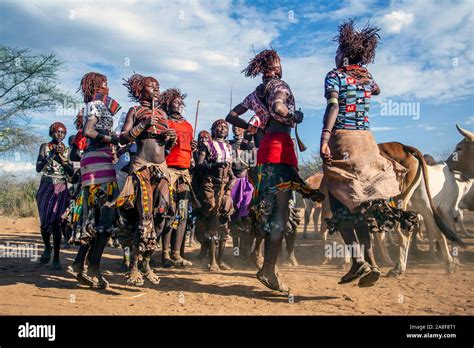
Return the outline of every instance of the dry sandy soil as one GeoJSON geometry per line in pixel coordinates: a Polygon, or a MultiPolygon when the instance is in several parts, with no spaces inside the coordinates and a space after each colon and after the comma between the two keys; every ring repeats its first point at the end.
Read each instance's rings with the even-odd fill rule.
{"type": "MultiPolygon", "coordinates": [[[[469,248],[460,252],[461,265],[457,273],[450,275],[445,274],[442,263],[433,259],[427,251],[410,259],[407,272],[397,279],[382,277],[374,288],[359,289],[356,284],[337,285],[338,280],[346,272],[335,264],[322,265],[323,249],[321,242],[310,235],[310,239],[298,238],[296,251],[300,267],[280,266],[285,282],[292,288],[292,296],[283,296],[268,290],[256,280],[254,267],[242,263],[232,256],[229,248],[229,263],[234,266],[233,270],[212,274],[204,270],[204,263],[194,260],[199,245],[187,249],[188,255],[195,263],[193,267],[185,269],[162,269],[157,260],[155,270],[161,277],[161,284],[154,286],[147,283],[142,287],[129,287],[120,269],[121,250],[107,247],[104,257],[103,268],[111,286],[109,290],[92,290],[77,283],[64,269],[71,263],[77,247],[61,251],[62,271],[51,271],[51,265],[42,265],[27,258],[0,258],[0,315],[180,315],[394,315],[474,315],[474,239],[465,239],[469,248]]],[[[0,243],[38,243],[38,253],[43,252],[37,219],[16,219],[0,217],[0,243]]],[[[466,219],[468,228],[472,231],[474,227],[474,213],[468,213],[466,219]]],[[[383,275],[388,271],[389,267],[382,267],[383,275]]],[[[421,243],[421,250],[428,247],[421,243]]]]}

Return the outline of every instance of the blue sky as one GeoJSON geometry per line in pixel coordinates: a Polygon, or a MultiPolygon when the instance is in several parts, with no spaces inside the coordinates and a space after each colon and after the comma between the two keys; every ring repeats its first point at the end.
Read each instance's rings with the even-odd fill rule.
{"type": "MultiPolygon", "coordinates": [[[[67,69],[60,73],[62,88],[74,94],[83,74],[90,71],[98,71],[108,76],[111,93],[121,104],[124,112],[131,106],[120,80],[135,72],[158,78],[162,90],[175,85],[188,94],[186,112],[190,120],[194,120],[196,100],[201,99],[199,129],[208,128],[213,120],[224,117],[229,109],[230,89],[233,85],[233,105],[243,99],[260,81],[245,78],[240,72],[255,52],[272,45],[282,56],[284,78],[292,88],[298,105],[306,115],[300,134],[310,150],[302,154],[302,158],[317,150],[325,104],[322,87],[325,74],[333,68],[336,45],[331,39],[337,34],[337,26],[346,18],[355,17],[360,25],[370,22],[381,27],[381,40],[374,63],[369,66],[382,91],[381,95],[374,98],[371,110],[371,125],[378,142],[397,141],[417,147],[423,152],[439,155],[448,153],[461,138],[454,127],[456,123],[470,130],[474,130],[473,67],[473,5],[472,1],[310,1],[114,1],[47,1],[0,1],[0,43],[39,52],[53,52],[66,63],[67,69]]],[[[38,133],[46,135],[49,124],[57,120],[63,121],[72,131],[73,113],[51,112],[33,116],[38,133]]],[[[14,168],[26,160],[21,156],[17,156],[14,168]]],[[[32,168],[25,162],[24,168],[32,168]]]]}

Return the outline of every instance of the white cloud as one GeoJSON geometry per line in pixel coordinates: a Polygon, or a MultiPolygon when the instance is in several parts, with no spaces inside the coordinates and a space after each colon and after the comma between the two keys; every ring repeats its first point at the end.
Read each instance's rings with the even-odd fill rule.
{"type": "MultiPolygon", "coordinates": [[[[2,37],[8,38],[6,45],[27,47],[46,52],[54,52],[67,63],[68,70],[62,72],[60,78],[65,89],[74,93],[83,74],[90,71],[106,72],[101,67],[106,67],[111,95],[119,101],[126,111],[131,105],[121,79],[135,72],[156,77],[162,90],[174,86],[178,87],[189,96],[187,102],[189,115],[193,115],[197,99],[201,100],[199,128],[208,127],[213,119],[227,115],[230,86],[234,84],[234,105],[254,89],[258,81],[245,78],[239,73],[253,54],[252,45],[257,51],[268,46],[279,35],[275,24],[264,20],[264,14],[257,11],[251,6],[245,6],[225,1],[205,1],[152,2],[148,1],[82,2],[33,1],[17,5],[13,3],[1,4],[6,10],[1,19],[15,19],[2,26],[2,37]]],[[[54,115],[58,120],[72,122],[73,115],[63,116],[54,115]]],[[[40,122],[45,122],[42,114],[40,122]]]]}
{"type": "MultiPolygon", "coordinates": [[[[283,55],[283,77],[292,87],[298,106],[305,111],[324,108],[323,80],[326,73],[333,68],[336,45],[330,43],[337,30],[337,23],[346,18],[356,16],[360,26],[368,19],[382,26],[382,42],[378,49],[375,64],[368,66],[383,91],[374,101],[398,97],[408,101],[424,101],[444,103],[471,95],[474,84],[472,73],[472,6],[469,0],[442,5],[438,3],[422,1],[391,2],[384,8],[378,7],[371,1],[346,1],[340,6],[314,4],[313,10],[305,10],[305,6],[292,6],[299,24],[289,23],[287,10],[258,11],[247,3],[226,1],[180,1],[173,2],[126,1],[68,2],[46,1],[10,2],[0,4],[2,25],[1,32],[3,42],[11,46],[32,48],[47,52],[54,52],[67,63],[68,70],[62,72],[60,78],[65,89],[74,93],[83,74],[90,71],[101,70],[100,66],[108,66],[110,93],[121,103],[125,112],[131,106],[121,80],[135,72],[157,77],[162,90],[175,85],[187,94],[187,116],[193,118],[197,99],[201,100],[199,128],[209,127],[212,120],[225,116],[229,108],[230,89],[232,84],[234,105],[255,88],[259,81],[246,78],[240,73],[253,53],[252,46],[258,51],[276,42],[297,47],[290,57],[283,55]],[[323,25],[316,31],[306,25],[310,22],[317,23],[329,22],[331,26],[323,25]],[[290,26],[294,26],[291,35],[281,35],[290,26]],[[442,12],[442,20],[432,20],[440,17],[440,7],[442,12]],[[123,64],[129,59],[130,66],[123,64]]],[[[49,123],[58,119],[72,127],[73,116],[41,115],[40,122],[49,123]]]]}
{"type": "Polygon", "coordinates": [[[400,129],[397,127],[371,127],[370,129],[375,132],[386,131],[390,131],[400,129]]]}
{"type": "Polygon", "coordinates": [[[16,173],[18,174],[23,172],[27,172],[33,174],[34,174],[35,166],[33,163],[29,162],[10,161],[6,160],[1,160],[0,163],[0,174],[1,172],[12,173],[16,173]]]}
{"type": "Polygon", "coordinates": [[[403,28],[410,25],[414,19],[414,14],[410,13],[407,13],[402,10],[394,11],[390,13],[385,15],[382,19],[379,24],[384,27],[386,32],[391,33],[400,33],[403,28]]]}
{"type": "Polygon", "coordinates": [[[474,116],[470,116],[464,123],[466,125],[474,125],[474,116]]]}

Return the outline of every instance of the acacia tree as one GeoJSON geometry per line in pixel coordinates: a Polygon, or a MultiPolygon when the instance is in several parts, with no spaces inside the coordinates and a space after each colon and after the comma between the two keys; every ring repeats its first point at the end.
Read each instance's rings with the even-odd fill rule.
{"type": "Polygon", "coordinates": [[[307,160],[302,160],[302,164],[299,165],[299,169],[300,175],[303,179],[307,179],[310,176],[317,173],[321,173],[322,171],[322,161],[319,154],[319,151],[312,151],[310,156],[307,160]]]}
{"type": "Polygon", "coordinates": [[[30,126],[32,113],[50,111],[56,108],[59,103],[73,103],[77,100],[59,89],[59,83],[57,75],[64,63],[56,58],[55,54],[33,54],[27,49],[18,49],[0,45],[0,154],[16,149],[31,149],[31,145],[38,144],[42,140],[30,126]]]}

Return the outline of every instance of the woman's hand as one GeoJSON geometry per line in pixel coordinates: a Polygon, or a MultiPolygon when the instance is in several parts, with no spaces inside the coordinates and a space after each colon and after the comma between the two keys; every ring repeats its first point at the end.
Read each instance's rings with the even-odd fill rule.
{"type": "Polygon", "coordinates": [[[154,116],[152,115],[148,117],[146,117],[139,122],[145,127],[145,129],[151,126],[155,123],[154,116]]]}
{"type": "Polygon", "coordinates": [[[257,133],[258,130],[259,129],[251,124],[250,123],[246,131],[253,135],[257,133]]]}
{"type": "Polygon", "coordinates": [[[191,146],[191,151],[193,152],[197,149],[198,145],[198,142],[194,139],[192,139],[190,144],[191,146]]]}
{"type": "Polygon", "coordinates": [[[166,141],[170,141],[172,142],[176,141],[177,137],[177,135],[175,129],[171,128],[164,130],[164,134],[166,141]]]}
{"type": "Polygon", "coordinates": [[[320,150],[320,156],[322,159],[324,164],[331,165],[332,161],[331,151],[327,142],[323,142],[321,145],[320,150]]]}

